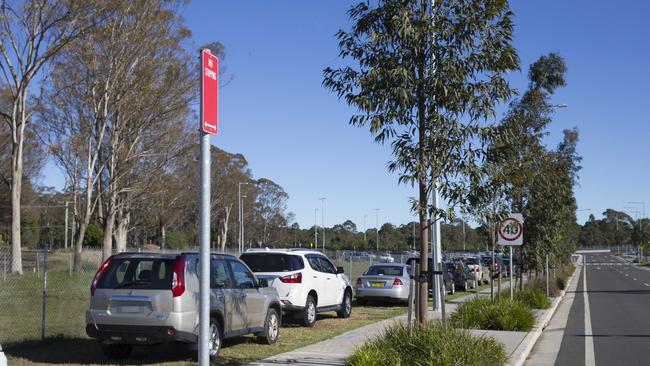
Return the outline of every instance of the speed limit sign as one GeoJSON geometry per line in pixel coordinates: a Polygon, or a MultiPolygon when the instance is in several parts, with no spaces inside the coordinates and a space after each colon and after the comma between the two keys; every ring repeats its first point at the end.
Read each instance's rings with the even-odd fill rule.
{"type": "Polygon", "coordinates": [[[523,243],[523,215],[519,213],[510,213],[506,218],[502,220],[499,227],[498,238],[497,242],[499,245],[514,246],[521,246],[523,243]]]}

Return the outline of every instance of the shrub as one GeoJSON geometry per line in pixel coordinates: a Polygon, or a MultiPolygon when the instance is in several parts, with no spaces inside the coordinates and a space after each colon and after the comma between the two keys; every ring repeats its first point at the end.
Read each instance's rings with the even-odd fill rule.
{"type": "MultiPolygon", "coordinates": [[[[528,289],[538,289],[543,290],[546,294],[546,281],[543,276],[533,280],[528,281],[528,289]]],[[[549,297],[556,297],[560,295],[560,290],[557,282],[550,278],[549,281],[549,297]]]]}
{"type": "Polygon", "coordinates": [[[551,304],[549,299],[546,295],[545,291],[538,288],[533,288],[529,289],[525,289],[516,293],[514,298],[527,306],[534,309],[545,309],[549,308],[551,304]]]}
{"type": "Polygon", "coordinates": [[[370,341],[359,348],[347,359],[346,364],[350,366],[381,366],[385,365],[398,366],[423,365],[432,366],[462,365],[471,366],[489,366],[504,365],[507,360],[506,352],[503,345],[489,337],[476,337],[461,329],[450,328],[446,330],[438,323],[429,323],[421,326],[415,326],[410,335],[406,324],[398,324],[389,328],[376,339],[370,341]]]}
{"type": "Polygon", "coordinates": [[[520,331],[528,331],[532,329],[535,323],[535,318],[530,308],[520,301],[506,299],[499,301],[495,301],[485,298],[476,298],[460,304],[457,309],[451,316],[450,321],[454,326],[464,328],[473,328],[491,330],[520,331]]]}

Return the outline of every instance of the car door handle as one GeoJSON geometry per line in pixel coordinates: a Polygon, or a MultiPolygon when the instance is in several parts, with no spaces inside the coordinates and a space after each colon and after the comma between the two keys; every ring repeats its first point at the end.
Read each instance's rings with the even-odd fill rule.
{"type": "Polygon", "coordinates": [[[319,277],[317,276],[313,276],[314,279],[315,277],[315,279],[319,277]]]}

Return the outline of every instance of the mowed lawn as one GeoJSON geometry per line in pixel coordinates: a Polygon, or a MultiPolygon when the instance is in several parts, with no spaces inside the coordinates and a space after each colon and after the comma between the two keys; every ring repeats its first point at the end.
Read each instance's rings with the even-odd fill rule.
{"type": "MultiPolygon", "coordinates": [[[[10,365],[36,365],[59,364],[70,365],[115,364],[105,358],[98,343],[85,335],[85,314],[89,301],[89,287],[95,271],[69,275],[62,263],[55,271],[49,272],[46,326],[46,341],[40,342],[42,274],[28,273],[20,277],[13,277],[6,282],[10,286],[0,286],[0,339],[6,351],[10,365]]],[[[338,319],[333,311],[319,315],[319,320],[313,328],[305,328],[290,320],[283,324],[278,342],[272,346],[258,344],[252,335],[226,341],[217,365],[241,365],[318,342],[366,325],[406,313],[406,306],[389,306],[378,304],[367,306],[355,306],[351,317],[347,319],[338,319]]],[[[129,359],[121,363],[127,365],[157,364],[172,365],[195,365],[195,352],[180,344],[136,348],[129,359]]],[[[353,262],[351,274],[349,262],[336,264],[344,266],[353,283],[370,264],[353,262]]],[[[457,292],[458,296],[464,296],[466,292],[457,292]]]]}
{"type": "MultiPolygon", "coordinates": [[[[322,341],[356,328],[405,313],[407,308],[399,306],[364,306],[353,308],[352,316],[347,319],[339,319],[334,312],[320,314],[319,319],[313,328],[306,328],[290,321],[283,324],[278,342],[272,346],[259,344],[253,336],[246,336],[226,341],[217,364],[224,365],[240,365],[322,341]]],[[[115,364],[105,358],[97,342],[84,336],[49,337],[45,342],[35,341],[27,341],[11,344],[6,351],[10,365],[40,365],[53,364],[76,365],[99,364],[115,364]]],[[[171,365],[195,365],[195,351],[181,345],[165,345],[163,346],[141,347],[135,349],[131,357],[120,364],[129,365],[156,364],[171,365]]],[[[81,327],[76,333],[83,332],[83,321],[81,327]]],[[[71,316],[76,317],[71,311],[71,316]]]]}

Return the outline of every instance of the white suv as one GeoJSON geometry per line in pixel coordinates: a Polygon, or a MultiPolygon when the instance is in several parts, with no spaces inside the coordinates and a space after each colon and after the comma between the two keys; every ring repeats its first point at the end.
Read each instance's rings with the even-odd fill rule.
{"type": "Polygon", "coordinates": [[[263,278],[268,280],[269,285],[275,288],[279,295],[283,314],[297,316],[304,325],[310,327],[315,324],[317,312],[336,311],[339,317],[346,318],[351,315],[352,295],[352,286],[342,267],[337,267],[324,255],[317,250],[297,249],[250,249],[241,255],[240,259],[248,265],[258,278],[263,278]]]}

